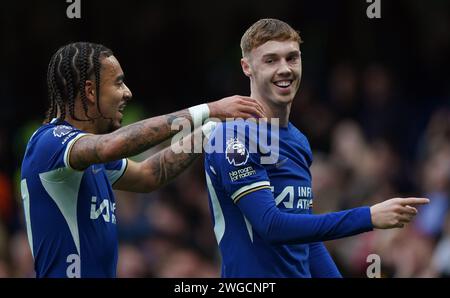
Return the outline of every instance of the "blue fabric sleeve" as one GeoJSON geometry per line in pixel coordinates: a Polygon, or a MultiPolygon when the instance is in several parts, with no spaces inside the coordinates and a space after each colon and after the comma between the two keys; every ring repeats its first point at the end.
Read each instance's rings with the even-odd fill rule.
{"type": "Polygon", "coordinates": [[[276,207],[274,197],[269,189],[261,189],[249,193],[238,200],[236,204],[252,225],[254,229],[262,238],[271,243],[276,244],[307,243],[337,239],[369,231],[373,229],[369,207],[362,207],[336,212],[318,215],[306,214],[297,214],[282,212],[276,207]]]}
{"type": "Polygon", "coordinates": [[[69,162],[70,151],[75,141],[86,134],[71,126],[65,125],[58,125],[54,127],[48,127],[45,132],[42,133],[37,136],[33,137],[31,142],[33,147],[29,149],[32,150],[35,159],[38,163],[37,168],[46,171],[61,168],[66,168],[71,169],[69,162]]]}
{"type": "Polygon", "coordinates": [[[310,267],[311,277],[316,278],[343,278],[339,271],[336,265],[330,255],[325,246],[322,242],[316,242],[310,244],[309,255],[309,263],[310,267]]]}
{"type": "Polygon", "coordinates": [[[211,167],[221,187],[232,200],[236,203],[244,194],[263,188],[270,189],[270,182],[266,171],[264,167],[261,163],[261,156],[258,150],[251,150],[259,148],[257,147],[256,137],[252,138],[248,136],[257,136],[257,130],[256,124],[251,122],[237,121],[223,124],[218,124],[211,136],[209,146],[215,146],[219,149],[204,156],[207,167],[211,167]]]}
{"type": "Polygon", "coordinates": [[[124,174],[128,165],[128,161],[126,158],[122,158],[124,159],[114,161],[107,163],[104,164],[105,168],[105,171],[108,179],[111,184],[112,185],[120,179],[124,174]]]}

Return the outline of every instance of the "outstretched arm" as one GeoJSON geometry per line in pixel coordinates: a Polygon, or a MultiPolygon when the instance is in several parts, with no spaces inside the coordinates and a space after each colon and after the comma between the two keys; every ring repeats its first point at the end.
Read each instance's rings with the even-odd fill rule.
{"type": "Polygon", "coordinates": [[[346,237],[369,231],[375,228],[390,228],[401,227],[410,221],[417,212],[415,208],[410,206],[425,204],[430,200],[423,198],[396,198],[388,200],[370,207],[362,207],[336,212],[317,215],[307,214],[294,214],[282,212],[276,207],[274,198],[270,190],[266,188],[249,193],[242,197],[237,203],[239,208],[261,237],[267,241],[274,244],[284,244],[307,243],[330,240],[346,237]]]}
{"type": "Polygon", "coordinates": [[[69,158],[69,164],[73,169],[82,170],[93,164],[100,163],[104,163],[136,155],[169,138],[180,131],[172,128],[172,125],[176,119],[186,119],[196,127],[200,126],[205,118],[212,117],[224,120],[227,118],[237,118],[264,117],[263,111],[260,105],[253,99],[247,97],[237,96],[233,96],[214,102],[208,104],[209,112],[204,110],[200,111],[197,110],[193,112],[187,109],[170,114],[151,118],[126,126],[108,134],[100,135],[86,135],[76,140],[70,149],[69,158]]]}
{"type": "Polygon", "coordinates": [[[239,208],[252,225],[255,231],[264,239],[270,243],[275,244],[292,244],[307,243],[337,239],[373,230],[369,206],[337,212],[317,215],[309,214],[299,214],[283,212],[275,205],[275,201],[273,195],[269,189],[261,189],[245,195],[237,202],[239,208]]]}

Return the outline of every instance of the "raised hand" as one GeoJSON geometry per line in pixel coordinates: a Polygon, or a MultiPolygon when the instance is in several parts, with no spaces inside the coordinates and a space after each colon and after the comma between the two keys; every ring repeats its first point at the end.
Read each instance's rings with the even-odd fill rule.
{"type": "Polygon", "coordinates": [[[249,97],[236,95],[227,97],[220,100],[208,103],[211,118],[218,118],[222,120],[226,120],[226,118],[241,118],[245,119],[250,118],[262,118],[266,117],[263,109],[261,105],[254,99],[249,97]]]}

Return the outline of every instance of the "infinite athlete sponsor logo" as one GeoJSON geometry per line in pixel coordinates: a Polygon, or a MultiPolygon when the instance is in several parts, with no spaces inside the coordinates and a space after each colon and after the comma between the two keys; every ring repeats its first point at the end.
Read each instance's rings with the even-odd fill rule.
{"type": "Polygon", "coordinates": [[[97,207],[97,197],[93,196],[91,200],[91,202],[90,219],[95,220],[97,220],[100,216],[101,215],[104,221],[108,223],[110,222],[114,224],[116,224],[116,218],[115,214],[116,204],[107,199],[99,200],[101,202],[97,207]]]}
{"type": "Polygon", "coordinates": [[[275,198],[275,202],[277,206],[283,206],[288,209],[301,209],[308,210],[313,208],[313,203],[312,196],[313,198],[312,188],[309,186],[291,186],[293,185],[284,187],[280,192],[277,188],[275,191],[274,185],[270,187],[273,193],[276,194],[275,198]]]}

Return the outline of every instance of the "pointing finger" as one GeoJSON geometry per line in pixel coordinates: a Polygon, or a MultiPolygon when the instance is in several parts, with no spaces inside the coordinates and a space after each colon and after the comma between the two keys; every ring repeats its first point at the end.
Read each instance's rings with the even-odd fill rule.
{"type": "Polygon", "coordinates": [[[431,201],[427,198],[422,198],[410,197],[408,198],[404,198],[400,200],[400,204],[403,206],[410,205],[414,206],[417,205],[424,205],[429,203],[431,201]]]}

